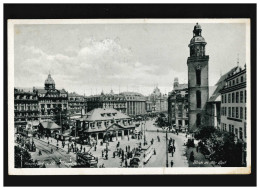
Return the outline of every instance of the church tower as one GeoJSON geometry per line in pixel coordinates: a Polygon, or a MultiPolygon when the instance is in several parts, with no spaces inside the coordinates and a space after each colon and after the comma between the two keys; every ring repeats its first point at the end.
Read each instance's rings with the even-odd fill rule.
{"type": "Polygon", "coordinates": [[[209,96],[208,77],[208,66],[209,56],[205,54],[205,49],[206,43],[205,39],[201,35],[202,31],[201,26],[197,23],[194,27],[193,33],[193,37],[190,42],[189,46],[190,50],[190,56],[187,61],[188,69],[188,83],[189,105],[189,132],[193,132],[201,126],[206,125],[206,120],[207,120],[205,112],[206,112],[206,104],[208,100],[209,96]]]}

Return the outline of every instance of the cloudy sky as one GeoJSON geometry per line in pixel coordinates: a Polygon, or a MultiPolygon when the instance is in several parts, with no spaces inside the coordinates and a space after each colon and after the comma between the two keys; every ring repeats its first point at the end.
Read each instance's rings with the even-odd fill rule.
{"type": "MultiPolygon", "coordinates": [[[[107,94],[112,88],[115,93],[125,91],[135,91],[146,95],[150,94],[157,84],[163,93],[167,93],[172,90],[174,77],[178,77],[180,83],[187,83],[188,76],[187,71],[187,58],[189,55],[189,50],[188,45],[192,36],[194,24],[85,24],[35,25],[15,25],[15,69],[15,86],[27,88],[38,87],[44,87],[44,82],[50,72],[56,84],[56,89],[64,88],[70,92],[74,91],[78,93],[89,95],[99,93],[103,90],[107,94]]],[[[240,65],[245,65],[245,24],[208,24],[202,23],[202,35],[207,42],[206,53],[210,57],[209,62],[209,81],[210,85],[214,85],[219,78],[221,73],[223,74],[233,67],[237,65],[237,58],[239,53],[239,59],[240,65]]]]}

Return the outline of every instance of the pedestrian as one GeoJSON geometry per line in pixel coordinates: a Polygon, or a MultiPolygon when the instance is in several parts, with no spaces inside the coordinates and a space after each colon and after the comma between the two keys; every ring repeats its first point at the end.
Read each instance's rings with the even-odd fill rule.
{"type": "Polygon", "coordinates": [[[85,154],[85,146],[83,149],[83,150],[85,154]]]}
{"type": "Polygon", "coordinates": [[[108,159],[108,153],[106,151],[106,157],[105,155],[107,161],[108,159]]]}
{"type": "Polygon", "coordinates": [[[125,167],[127,168],[128,167],[127,162],[127,158],[125,161],[125,167]]]}
{"type": "Polygon", "coordinates": [[[96,157],[96,161],[98,164],[98,157],[96,157]]]}
{"type": "Polygon", "coordinates": [[[156,155],[156,150],[154,148],[154,155],[156,155]]]}
{"type": "Polygon", "coordinates": [[[193,162],[194,162],[194,154],[193,150],[190,154],[190,161],[193,162]]]}
{"type": "Polygon", "coordinates": [[[172,158],[174,154],[174,153],[172,150],[172,158]]]}
{"type": "Polygon", "coordinates": [[[113,158],[115,158],[115,152],[113,152],[113,158]]]}
{"type": "Polygon", "coordinates": [[[174,153],[176,148],[174,145],[173,147],[174,153]]]}
{"type": "Polygon", "coordinates": [[[130,145],[128,145],[128,152],[130,152],[130,145]]]}
{"type": "Polygon", "coordinates": [[[172,168],[174,163],[172,159],[171,161],[171,166],[172,168]]]}
{"type": "Polygon", "coordinates": [[[95,144],[94,150],[96,151],[97,148],[95,144]]]}

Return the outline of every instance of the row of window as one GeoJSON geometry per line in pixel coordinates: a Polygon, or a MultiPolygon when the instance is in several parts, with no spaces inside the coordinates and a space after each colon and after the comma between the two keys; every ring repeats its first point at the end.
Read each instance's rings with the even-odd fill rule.
{"type": "Polygon", "coordinates": [[[222,116],[226,116],[234,118],[247,119],[247,108],[245,107],[246,108],[240,107],[222,107],[221,110],[221,114],[222,116]]]}
{"type": "Polygon", "coordinates": [[[235,92],[222,95],[222,97],[221,102],[224,103],[246,103],[247,96],[246,91],[245,89],[245,91],[235,92]]]}
{"type": "Polygon", "coordinates": [[[37,97],[35,96],[29,95],[31,96],[25,95],[19,95],[15,96],[16,101],[17,99],[21,99],[26,100],[24,99],[31,100],[37,100],[37,97]]]}
{"type": "Polygon", "coordinates": [[[27,106],[21,105],[19,106],[15,105],[14,108],[14,110],[25,111],[36,110],[39,108],[36,106],[27,106]]]}
{"type": "MultiPolygon", "coordinates": [[[[229,124],[228,126],[228,130],[227,128],[227,124],[223,123],[222,122],[221,129],[222,131],[226,131],[236,135],[239,139],[243,139],[243,131],[242,127],[239,127],[239,132],[238,134],[238,129],[234,127],[234,125],[229,124]]],[[[247,131],[246,123],[244,123],[244,138],[247,138],[247,134],[246,129],[247,131]]]]}
{"type": "Polygon", "coordinates": [[[229,87],[233,86],[246,81],[246,74],[244,78],[244,76],[238,77],[235,79],[231,80],[227,82],[226,81],[226,86],[229,87]]]}
{"type": "MultiPolygon", "coordinates": [[[[52,108],[50,107],[54,108],[58,106],[59,108],[60,106],[61,108],[62,104],[52,104],[52,107],[51,104],[47,104],[47,108],[52,108]]],[[[45,104],[41,104],[41,108],[45,108],[45,104]]],[[[67,107],[67,104],[63,104],[63,108],[64,107],[67,107]]]]}

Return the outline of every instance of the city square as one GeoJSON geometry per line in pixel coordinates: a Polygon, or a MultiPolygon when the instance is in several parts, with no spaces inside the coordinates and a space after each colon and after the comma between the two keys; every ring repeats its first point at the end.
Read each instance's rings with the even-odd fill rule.
{"type": "MultiPolygon", "coordinates": [[[[247,166],[247,76],[243,42],[244,25],[218,25],[214,28],[209,24],[192,23],[185,25],[173,25],[169,27],[174,31],[185,33],[185,40],[178,38],[172,46],[186,52],[184,55],[174,55],[187,63],[182,65],[174,63],[174,67],[166,64],[161,66],[155,60],[165,59],[157,52],[164,47],[165,57],[172,58],[167,48],[172,44],[164,45],[160,43],[155,43],[150,47],[141,42],[139,47],[138,39],[134,42],[120,35],[126,25],[115,29],[110,26],[105,26],[106,30],[111,31],[116,30],[118,36],[114,39],[103,36],[109,35],[96,26],[83,26],[78,29],[80,41],[71,40],[71,44],[81,48],[76,52],[72,49],[63,49],[58,42],[47,47],[40,48],[27,45],[36,43],[40,47],[45,35],[39,38],[33,34],[30,39],[25,33],[31,27],[21,26],[17,27],[15,31],[26,31],[17,38],[17,43],[28,43],[25,48],[22,44],[17,50],[20,55],[17,59],[33,70],[29,72],[39,71],[36,65],[46,61],[45,73],[40,73],[38,78],[25,83],[18,78],[27,72],[24,66],[17,67],[18,77],[14,91],[15,168],[142,168],[165,167],[242,167],[247,166]],[[217,64],[218,59],[225,60],[220,55],[223,50],[215,48],[219,42],[212,40],[217,29],[222,27],[226,28],[220,32],[240,31],[234,43],[242,45],[238,55],[227,45],[227,50],[233,57],[228,60],[233,62],[230,67],[224,68],[217,64]],[[221,70],[220,76],[215,74],[210,67],[215,67],[221,70]],[[58,52],[55,56],[48,53],[48,47],[58,52]],[[146,64],[140,64],[138,58],[146,60],[146,64]],[[93,31],[97,31],[97,40],[93,35],[93,31]],[[204,34],[210,39],[210,43],[204,38],[204,34]],[[209,45],[210,57],[206,50],[209,45]],[[216,64],[210,63],[211,57],[216,64]],[[85,40],[85,35],[91,36],[85,40]],[[46,73],[46,68],[51,70],[46,73]],[[76,67],[70,67],[79,63],[76,67]],[[63,78],[65,72],[67,77],[63,78]],[[149,59],[149,55],[154,58],[149,59]]],[[[145,26],[155,33],[150,37],[143,29],[136,25],[128,30],[138,30],[144,41],[153,42],[158,31],[153,24],[145,26]]],[[[60,34],[55,32],[54,28],[47,26],[47,32],[52,31],[58,39],[60,34]]],[[[71,26],[56,26],[64,28],[71,26]]],[[[65,32],[64,36],[72,34],[65,32]]],[[[37,30],[43,28],[36,26],[37,30]]],[[[111,36],[115,37],[112,31],[111,36]]]]}

